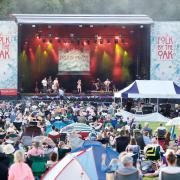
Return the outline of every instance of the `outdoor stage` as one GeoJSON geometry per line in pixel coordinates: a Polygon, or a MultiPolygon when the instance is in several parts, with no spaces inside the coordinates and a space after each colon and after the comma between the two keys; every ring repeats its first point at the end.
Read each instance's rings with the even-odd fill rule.
{"type": "Polygon", "coordinates": [[[104,94],[98,93],[90,93],[89,91],[94,90],[93,84],[98,78],[103,82],[108,78],[114,88],[110,89],[121,89],[123,88],[136,79],[149,79],[150,69],[150,30],[152,19],[147,16],[143,15],[124,16],[118,15],[103,16],[99,15],[72,15],[24,15],[14,15],[18,25],[18,91],[22,96],[25,93],[30,93],[30,95],[35,92],[35,88],[42,92],[42,79],[50,77],[50,75],[53,81],[57,76],[61,88],[66,89],[67,96],[80,96],[75,94],[77,86],[77,81],[81,78],[82,86],[82,91],[87,93],[81,96],[104,96],[104,94]]]}

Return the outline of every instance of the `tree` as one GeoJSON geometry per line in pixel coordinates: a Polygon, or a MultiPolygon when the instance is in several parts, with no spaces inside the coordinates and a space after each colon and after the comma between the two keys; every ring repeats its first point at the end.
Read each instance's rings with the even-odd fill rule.
{"type": "Polygon", "coordinates": [[[10,14],[14,13],[16,10],[17,9],[16,2],[15,0],[1,0],[0,3],[0,17],[6,17],[10,14]]]}

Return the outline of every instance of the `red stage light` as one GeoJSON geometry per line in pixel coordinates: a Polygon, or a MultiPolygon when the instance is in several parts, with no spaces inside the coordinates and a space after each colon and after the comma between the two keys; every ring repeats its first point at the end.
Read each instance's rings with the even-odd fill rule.
{"type": "Polygon", "coordinates": [[[57,40],[60,38],[58,37],[53,38],[56,40],[57,40]]]}

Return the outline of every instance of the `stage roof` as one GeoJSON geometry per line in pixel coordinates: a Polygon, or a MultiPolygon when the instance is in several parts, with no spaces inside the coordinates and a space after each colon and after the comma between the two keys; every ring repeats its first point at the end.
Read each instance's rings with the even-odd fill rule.
{"type": "Polygon", "coordinates": [[[102,15],[96,14],[97,15],[89,14],[84,15],[76,14],[12,14],[12,17],[14,17],[17,23],[24,24],[97,24],[101,25],[106,24],[118,24],[140,24],[138,25],[144,24],[144,25],[153,23],[153,21],[149,16],[145,15],[108,15],[100,14],[102,15]]]}

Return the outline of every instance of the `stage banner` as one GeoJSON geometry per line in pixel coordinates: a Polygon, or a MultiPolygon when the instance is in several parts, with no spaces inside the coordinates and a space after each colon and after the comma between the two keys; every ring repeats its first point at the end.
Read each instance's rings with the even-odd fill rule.
{"type": "Polygon", "coordinates": [[[152,25],[151,34],[151,67],[150,71],[152,80],[171,80],[175,81],[180,87],[180,22],[156,22],[152,25]]]}
{"type": "Polygon", "coordinates": [[[58,69],[59,73],[63,74],[64,73],[72,73],[70,72],[77,73],[82,73],[82,74],[90,71],[90,52],[88,51],[81,51],[77,49],[71,49],[73,50],[66,51],[60,50],[59,53],[59,62],[58,69]]]}
{"type": "Polygon", "coordinates": [[[17,93],[17,55],[18,51],[17,44],[17,37],[18,31],[17,24],[13,21],[0,21],[0,70],[0,95],[16,95],[17,93]]]}

